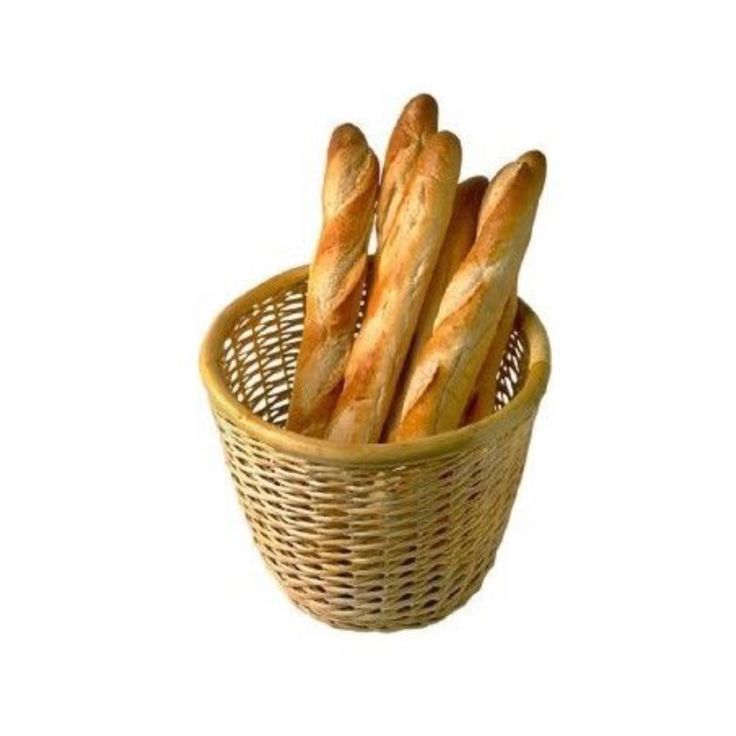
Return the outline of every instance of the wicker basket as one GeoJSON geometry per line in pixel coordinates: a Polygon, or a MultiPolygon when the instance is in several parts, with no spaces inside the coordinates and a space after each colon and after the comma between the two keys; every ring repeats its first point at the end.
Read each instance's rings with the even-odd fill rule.
{"type": "Polygon", "coordinates": [[[466,602],[480,586],[496,555],[521,477],[535,414],[547,384],[550,368],[549,346],[544,328],[534,313],[523,303],[498,377],[497,412],[476,424],[432,437],[403,443],[348,446],[301,436],[283,429],[301,337],[308,267],[297,268],[275,277],[239,298],[220,314],[205,339],[201,355],[201,371],[224,447],[226,460],[257,545],[269,568],[297,606],[333,626],[369,630],[392,630],[435,622],[466,602]]]}

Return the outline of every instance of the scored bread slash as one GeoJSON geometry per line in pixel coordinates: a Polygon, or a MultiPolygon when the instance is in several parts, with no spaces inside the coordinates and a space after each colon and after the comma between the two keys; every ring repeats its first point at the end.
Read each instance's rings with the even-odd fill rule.
{"type": "Polygon", "coordinates": [[[434,98],[427,94],[420,94],[409,101],[400,114],[390,138],[385,155],[376,214],[376,224],[379,254],[410,182],[413,166],[422,148],[430,136],[436,133],[438,128],[438,106],[434,98]]]}
{"type": "Polygon", "coordinates": [[[480,206],[489,181],[485,176],[476,176],[461,182],[457,188],[452,215],[420,314],[396,394],[393,400],[389,416],[384,432],[389,435],[396,427],[407,388],[407,377],[413,372],[419,352],[431,335],[438,309],[447,286],[460,264],[475,241],[480,206]]]}
{"type": "Polygon", "coordinates": [[[414,165],[410,181],[384,245],[383,257],[378,260],[366,307],[364,322],[350,353],[345,371],[344,384],[326,434],[328,439],[344,443],[378,442],[439,253],[451,217],[461,162],[461,148],[457,137],[444,130],[429,137],[414,165]]]}
{"type": "Polygon", "coordinates": [[[286,428],[312,437],[322,437],[340,392],[345,365],[352,345],[367,269],[367,245],[372,225],[378,185],[379,167],[377,159],[360,130],[353,125],[345,124],[335,129],[330,140],[322,194],[323,224],[310,270],[303,332],[286,428]]]}
{"type": "Polygon", "coordinates": [[[437,314],[431,336],[420,352],[413,372],[408,378],[408,386],[396,430],[390,434],[390,440],[398,441],[431,435],[458,427],[510,296],[515,287],[521,262],[530,238],[538,201],[545,179],[546,163],[542,153],[533,150],[502,169],[492,182],[481,206],[477,239],[448,285],[437,314]]]}

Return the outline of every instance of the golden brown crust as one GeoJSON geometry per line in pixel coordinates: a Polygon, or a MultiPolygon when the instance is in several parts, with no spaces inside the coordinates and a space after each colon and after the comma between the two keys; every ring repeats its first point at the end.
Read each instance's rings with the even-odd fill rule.
{"type": "Polygon", "coordinates": [[[438,311],[431,337],[420,352],[416,366],[410,377],[398,427],[390,436],[393,441],[426,436],[455,428],[459,425],[507,301],[516,281],[520,264],[530,237],[537,204],[544,181],[546,167],[544,157],[539,152],[530,152],[502,170],[489,186],[500,189],[485,198],[494,204],[482,210],[478,238],[449,284],[438,311]]]}
{"type": "Polygon", "coordinates": [[[546,172],[546,159],[540,151],[532,150],[525,153],[517,159],[503,166],[494,176],[486,190],[482,200],[478,217],[478,236],[489,214],[494,210],[509,184],[520,164],[525,163],[537,171],[546,172]]]}
{"type": "Polygon", "coordinates": [[[393,400],[388,420],[384,431],[389,434],[395,429],[407,387],[406,377],[412,373],[419,352],[432,333],[433,324],[442,298],[449,282],[475,240],[480,206],[489,181],[485,176],[476,176],[463,181],[458,185],[451,219],[421,310],[397,392],[393,400]]]}
{"type": "Polygon", "coordinates": [[[438,107],[434,98],[427,94],[420,94],[407,103],[397,121],[389,141],[385,156],[376,215],[379,253],[382,249],[386,234],[398,210],[401,201],[409,184],[412,168],[424,144],[429,137],[437,132],[438,122],[438,107]]]}
{"type": "Polygon", "coordinates": [[[322,197],[323,225],[310,271],[302,344],[299,353],[287,424],[287,428],[309,436],[322,437],[340,392],[346,362],[352,344],[364,283],[367,264],[366,247],[372,223],[378,184],[378,162],[360,130],[354,126],[348,124],[337,127],[329,143],[322,197]]]}
{"type": "Polygon", "coordinates": [[[508,344],[510,336],[513,330],[517,309],[517,301],[516,288],[514,287],[510,296],[507,301],[487,355],[483,363],[465,413],[463,424],[473,423],[492,413],[495,409],[498,372],[508,344]]]}
{"type": "Polygon", "coordinates": [[[327,432],[327,438],[344,443],[371,442],[378,441],[429,283],[451,216],[460,166],[461,152],[459,140],[451,133],[441,131],[428,139],[414,165],[411,181],[386,241],[385,257],[378,262],[369,295],[364,322],[351,351],[345,371],[345,382],[327,432]]]}

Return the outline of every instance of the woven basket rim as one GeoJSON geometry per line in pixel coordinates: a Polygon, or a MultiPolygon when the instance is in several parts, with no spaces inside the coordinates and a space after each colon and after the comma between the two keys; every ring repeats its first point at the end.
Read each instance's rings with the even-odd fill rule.
{"type": "Polygon", "coordinates": [[[273,276],[231,302],[215,319],[206,335],[201,348],[199,364],[201,376],[213,404],[231,421],[258,441],[282,453],[295,455],[319,463],[328,463],[347,466],[409,464],[464,450],[487,443],[536,409],[546,389],[550,372],[550,347],[545,328],[535,313],[523,300],[519,298],[520,324],[529,351],[527,375],[519,391],[504,408],[473,424],[428,437],[395,443],[339,444],[328,440],[308,437],[273,425],[260,418],[231,394],[219,364],[223,344],[237,321],[254,305],[271,296],[287,291],[308,278],[309,265],[303,265],[273,276]]]}

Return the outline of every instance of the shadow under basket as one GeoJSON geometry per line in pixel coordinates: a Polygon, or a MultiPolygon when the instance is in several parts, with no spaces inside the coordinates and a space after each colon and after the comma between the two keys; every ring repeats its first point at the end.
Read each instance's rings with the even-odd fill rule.
{"type": "Polygon", "coordinates": [[[262,556],[292,601],[313,616],[336,627],[366,630],[392,630],[434,623],[462,605],[477,591],[493,562],[504,532],[522,474],[534,419],[549,377],[550,357],[546,332],[534,312],[520,300],[517,321],[498,374],[496,412],[477,423],[428,438],[393,444],[343,445],[302,436],[284,429],[302,331],[308,267],[304,266],[280,274],[240,297],[218,316],[203,343],[200,366],[236,490],[262,556]]]}

